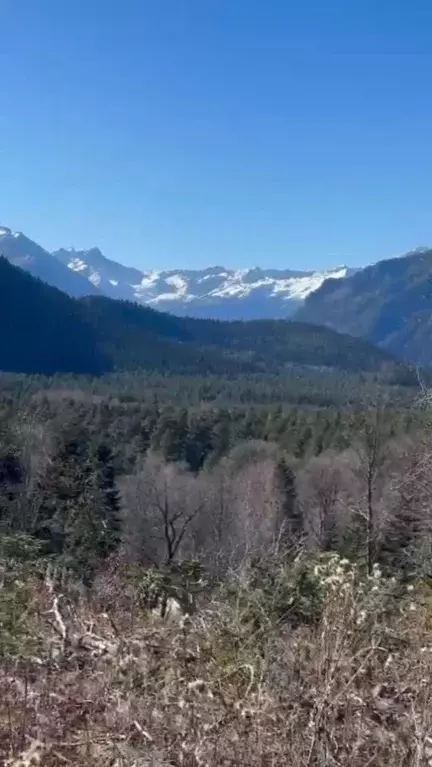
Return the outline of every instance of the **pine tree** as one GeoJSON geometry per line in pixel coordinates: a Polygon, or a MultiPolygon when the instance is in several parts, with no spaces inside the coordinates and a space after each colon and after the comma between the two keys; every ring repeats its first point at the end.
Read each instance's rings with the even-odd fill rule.
{"type": "Polygon", "coordinates": [[[19,512],[19,493],[23,480],[23,470],[20,461],[20,455],[11,430],[8,423],[2,422],[0,425],[0,523],[3,528],[8,529],[22,530],[22,523],[19,512]]]}
{"type": "Polygon", "coordinates": [[[94,572],[103,560],[116,549],[119,540],[120,526],[120,505],[115,483],[112,455],[110,448],[104,444],[99,444],[85,458],[83,468],[84,481],[80,493],[68,515],[65,528],[65,546],[64,551],[66,560],[80,571],[85,582],[89,582],[94,572]]]}
{"type": "Polygon", "coordinates": [[[188,419],[188,414],[185,408],[176,413],[171,411],[163,413],[159,421],[157,429],[154,434],[152,440],[152,446],[161,452],[167,462],[183,462],[186,458],[186,450],[189,432],[188,419]]]}
{"type": "Polygon", "coordinates": [[[275,474],[275,482],[280,501],[280,510],[278,522],[278,532],[282,531],[283,540],[287,544],[299,539],[304,531],[304,522],[300,507],[297,501],[297,496],[295,482],[295,474],[284,458],[281,458],[276,465],[275,474]]]}
{"type": "Polygon", "coordinates": [[[72,425],[63,434],[52,462],[37,491],[41,496],[39,513],[35,523],[35,532],[37,536],[47,542],[50,552],[60,556],[64,551],[66,543],[66,528],[70,518],[80,506],[82,496],[87,490],[89,469],[87,460],[88,442],[88,435],[83,428],[72,425]]]}
{"type": "Polygon", "coordinates": [[[213,447],[213,432],[211,420],[204,414],[196,418],[193,418],[190,424],[186,450],[186,460],[188,465],[192,471],[199,471],[203,466],[207,458],[211,454],[213,447]]]}
{"type": "Polygon", "coordinates": [[[226,411],[220,411],[218,414],[217,421],[214,423],[212,431],[211,439],[213,447],[213,452],[209,458],[208,465],[215,465],[219,460],[227,455],[230,449],[231,443],[231,424],[229,416],[226,411]]]}
{"type": "Polygon", "coordinates": [[[97,446],[95,453],[95,466],[96,470],[95,479],[97,490],[100,495],[100,500],[103,513],[104,525],[106,532],[104,548],[104,555],[111,553],[118,546],[120,531],[120,499],[115,480],[115,474],[112,451],[107,444],[103,443],[97,446]]]}
{"type": "Polygon", "coordinates": [[[42,496],[35,532],[38,537],[47,542],[49,552],[59,557],[64,564],[77,570],[84,580],[89,581],[96,568],[117,546],[119,538],[119,498],[116,489],[112,450],[103,443],[92,443],[90,434],[85,428],[74,424],[67,429],[59,445],[57,452],[41,485],[38,489],[42,496]]]}

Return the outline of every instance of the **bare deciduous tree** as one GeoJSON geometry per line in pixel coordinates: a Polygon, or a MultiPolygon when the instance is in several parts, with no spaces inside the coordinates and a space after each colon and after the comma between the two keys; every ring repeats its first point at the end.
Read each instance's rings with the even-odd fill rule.
{"type": "Polygon", "coordinates": [[[238,493],[237,480],[237,472],[233,473],[233,468],[228,458],[224,458],[210,470],[202,473],[201,478],[205,500],[205,510],[193,524],[199,550],[208,569],[217,576],[222,576],[233,563],[236,547],[238,542],[236,530],[237,526],[235,518],[236,499],[238,493]]]}
{"type": "Polygon", "coordinates": [[[333,547],[337,542],[341,517],[342,489],[342,468],[339,456],[329,452],[309,460],[305,467],[299,472],[297,485],[299,498],[306,526],[306,530],[309,546],[325,551],[333,547]]]}
{"type": "Polygon", "coordinates": [[[351,496],[351,511],[362,523],[367,572],[371,574],[379,551],[378,543],[382,534],[386,514],[385,505],[385,497],[388,491],[390,482],[390,474],[388,460],[390,455],[388,446],[389,442],[389,430],[386,421],[386,405],[379,399],[373,407],[369,409],[363,432],[354,448],[357,460],[354,472],[353,492],[351,496]]]}
{"type": "Polygon", "coordinates": [[[144,463],[141,471],[136,475],[124,478],[120,487],[123,501],[124,517],[124,542],[128,550],[128,555],[134,560],[159,565],[170,566],[180,554],[191,550],[192,544],[191,532],[193,523],[204,509],[205,501],[200,478],[172,464],[166,464],[157,457],[149,456],[144,463]]]}
{"type": "Polygon", "coordinates": [[[275,493],[275,462],[271,459],[266,459],[259,462],[245,466],[241,472],[233,479],[236,484],[236,496],[233,509],[235,522],[236,536],[238,543],[237,549],[241,559],[261,553],[271,545],[275,544],[278,534],[276,521],[279,517],[279,499],[275,493]]]}
{"type": "Polygon", "coordinates": [[[262,553],[276,544],[280,535],[281,517],[280,511],[282,502],[277,484],[275,460],[267,457],[258,457],[254,462],[238,465],[237,461],[227,457],[211,470],[195,475],[173,464],[166,464],[158,457],[149,455],[138,474],[123,478],[120,485],[124,514],[123,541],[128,559],[144,563],[169,566],[175,560],[188,555],[199,556],[210,572],[220,577],[229,567],[236,567],[248,557],[262,553]]]}
{"type": "Polygon", "coordinates": [[[22,481],[17,498],[17,515],[16,524],[23,530],[32,531],[36,530],[40,510],[44,495],[40,491],[40,484],[51,461],[54,451],[54,441],[52,431],[43,421],[39,413],[29,409],[19,414],[21,415],[14,424],[14,438],[19,454],[19,458],[22,471],[22,481]]]}

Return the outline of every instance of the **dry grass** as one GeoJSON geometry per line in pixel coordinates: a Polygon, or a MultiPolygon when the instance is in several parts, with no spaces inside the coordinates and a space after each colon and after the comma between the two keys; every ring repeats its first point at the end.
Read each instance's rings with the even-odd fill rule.
{"type": "Polygon", "coordinates": [[[34,764],[49,767],[64,765],[134,767],[274,766],[325,767],[424,767],[432,763],[432,613],[424,595],[410,592],[396,600],[393,585],[377,577],[359,585],[351,572],[338,565],[321,573],[325,609],[316,624],[290,628],[286,622],[276,626],[261,622],[259,632],[247,616],[243,603],[235,600],[228,602],[219,595],[192,617],[170,622],[123,604],[114,613],[103,613],[95,604],[68,600],[52,582],[34,584],[31,629],[35,642],[33,652],[3,661],[0,682],[0,764],[15,767],[34,764]]]}

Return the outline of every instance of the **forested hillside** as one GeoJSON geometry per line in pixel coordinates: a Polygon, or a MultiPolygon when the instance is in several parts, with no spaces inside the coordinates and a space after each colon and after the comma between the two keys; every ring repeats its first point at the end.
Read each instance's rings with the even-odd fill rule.
{"type": "Polygon", "coordinates": [[[432,361],[431,329],[432,281],[432,250],[421,250],[403,257],[379,262],[360,271],[342,281],[328,280],[313,294],[308,297],[304,305],[295,316],[297,320],[316,323],[357,336],[363,336],[372,342],[409,361],[422,365],[430,365],[432,361]]]}
{"type": "Polygon", "coordinates": [[[153,369],[171,372],[216,373],[223,374],[237,371],[277,373],[292,365],[335,368],[348,371],[380,371],[384,367],[404,369],[392,355],[385,353],[367,342],[320,327],[280,320],[266,320],[243,322],[228,322],[179,318],[131,303],[91,296],[81,301],[86,319],[96,334],[98,346],[117,369],[153,369]]]}
{"type": "Polygon", "coordinates": [[[388,374],[406,378],[408,371],[390,355],[361,340],[326,329],[303,324],[280,321],[225,322],[179,318],[130,303],[99,297],[92,297],[75,300],[37,280],[2,259],[0,263],[0,315],[3,331],[0,353],[0,368],[6,371],[44,373],[62,372],[100,374],[116,370],[149,370],[172,373],[232,375],[242,373],[283,373],[293,365],[334,368],[344,371],[381,371],[385,368],[388,374]]]}
{"type": "Polygon", "coordinates": [[[4,371],[14,371],[28,373],[44,373],[48,375],[61,372],[100,374],[111,364],[99,351],[95,335],[85,319],[78,303],[60,291],[33,277],[28,273],[12,265],[4,258],[0,258],[0,369],[4,371]]]}

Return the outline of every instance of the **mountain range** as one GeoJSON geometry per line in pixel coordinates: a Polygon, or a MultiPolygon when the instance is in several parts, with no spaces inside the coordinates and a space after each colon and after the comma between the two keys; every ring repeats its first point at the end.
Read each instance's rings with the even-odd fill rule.
{"type": "Polygon", "coordinates": [[[25,269],[37,277],[74,297],[89,295],[104,295],[111,298],[129,300],[180,316],[189,316],[205,318],[242,320],[267,318],[284,319],[293,315],[302,304],[306,297],[319,288],[327,278],[343,279],[354,271],[344,266],[320,272],[253,268],[237,270],[219,266],[198,270],[179,269],[143,271],[108,259],[97,247],[86,250],[60,249],[50,253],[20,232],[14,232],[6,227],[0,227],[0,253],[15,265],[25,269]]]}
{"type": "Polygon", "coordinates": [[[145,272],[122,265],[105,257],[98,248],[82,251],[59,249],[52,254],[74,273],[84,277],[103,294],[112,298],[130,300],[181,316],[221,319],[245,320],[261,318],[284,319],[294,314],[307,296],[318,288],[329,277],[336,279],[344,278],[353,271],[344,266],[321,272],[253,268],[237,270],[216,266],[198,270],[179,269],[164,271],[153,270],[145,272]]]}
{"type": "Polygon", "coordinates": [[[380,372],[384,370],[406,377],[407,370],[390,354],[363,340],[322,327],[282,320],[265,320],[225,322],[209,319],[181,318],[130,302],[99,296],[73,298],[15,266],[2,256],[0,260],[0,337],[0,370],[27,373],[76,373],[96,375],[119,370],[228,376],[240,374],[285,374],[293,368],[329,369],[350,372],[380,372]]]}
{"type": "Polygon", "coordinates": [[[309,324],[318,325],[365,339],[408,362],[428,366],[432,365],[432,250],[424,248],[356,270],[344,266],[321,272],[315,272],[253,268],[238,270],[217,266],[199,270],[142,271],[106,258],[97,247],[87,250],[62,249],[50,253],[23,234],[0,227],[0,253],[15,265],[75,298],[97,296],[132,302],[182,317],[224,320],[290,319],[309,324]]]}

